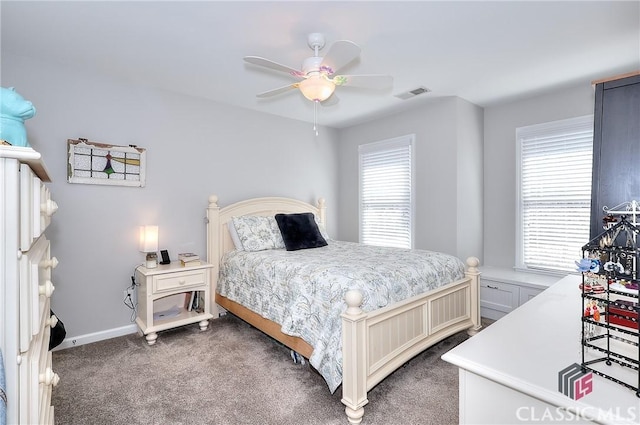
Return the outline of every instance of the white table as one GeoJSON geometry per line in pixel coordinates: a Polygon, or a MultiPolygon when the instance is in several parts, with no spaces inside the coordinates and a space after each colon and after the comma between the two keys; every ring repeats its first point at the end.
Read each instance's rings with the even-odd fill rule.
{"type": "MultiPolygon", "coordinates": [[[[564,278],[533,299],[442,356],[444,360],[459,367],[460,395],[460,424],[572,423],[635,424],[640,424],[640,400],[632,390],[593,374],[593,391],[576,401],[558,391],[558,372],[574,363],[581,364],[581,299],[579,287],[581,276],[573,275],[564,278]]],[[[637,378],[637,372],[625,369],[619,373],[632,381],[637,378]]]]}

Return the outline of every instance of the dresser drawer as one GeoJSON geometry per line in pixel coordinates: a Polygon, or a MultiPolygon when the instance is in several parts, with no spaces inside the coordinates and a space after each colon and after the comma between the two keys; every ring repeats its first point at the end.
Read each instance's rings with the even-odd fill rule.
{"type": "Polygon", "coordinates": [[[51,198],[49,189],[44,184],[33,172],[29,166],[25,164],[21,164],[20,169],[20,249],[23,251],[28,251],[31,245],[45,230],[51,221],[51,217],[57,210],[58,206],[51,198]]]}
{"type": "Polygon", "coordinates": [[[481,307],[487,309],[495,310],[504,313],[508,313],[518,307],[519,303],[519,286],[503,282],[490,280],[481,278],[480,289],[481,307]]]}
{"type": "MultiPolygon", "coordinates": [[[[28,251],[36,237],[34,237],[34,211],[36,207],[35,198],[35,192],[34,183],[38,184],[39,179],[35,175],[29,166],[21,163],[20,168],[20,249],[23,251],[28,251]]],[[[39,186],[37,198],[39,198],[39,186]]]]}
{"type": "Polygon", "coordinates": [[[52,395],[53,387],[58,383],[59,377],[53,372],[52,365],[52,356],[51,352],[47,352],[47,365],[45,369],[45,373],[49,373],[46,371],[51,371],[50,380],[51,378],[51,383],[44,382],[40,382],[40,389],[39,412],[38,424],[50,425],[54,424],[52,412],[52,395]]]}
{"type": "Polygon", "coordinates": [[[52,215],[57,211],[58,207],[57,203],[51,199],[50,191],[48,187],[38,179],[40,196],[39,197],[39,208],[38,212],[39,222],[39,226],[40,227],[36,228],[36,233],[39,234],[43,233],[50,224],[52,215]]]}
{"type": "Polygon", "coordinates": [[[58,375],[53,371],[52,362],[52,353],[48,350],[50,335],[50,327],[47,320],[42,325],[42,331],[33,339],[28,351],[22,354],[20,367],[21,373],[20,398],[20,423],[29,424],[43,424],[43,416],[48,416],[51,403],[51,395],[52,387],[57,385],[59,381],[58,375]]]}
{"type": "Polygon", "coordinates": [[[51,280],[51,271],[57,264],[57,259],[50,257],[50,242],[43,236],[36,241],[28,252],[22,254],[20,260],[20,352],[27,351],[33,337],[40,332],[43,320],[49,316],[50,312],[48,307],[50,298],[55,288],[51,280]]]}
{"type": "Polygon", "coordinates": [[[198,270],[195,270],[176,272],[154,277],[153,286],[153,294],[172,291],[183,288],[187,290],[192,287],[203,286],[207,282],[206,275],[207,270],[202,269],[198,270]]]}

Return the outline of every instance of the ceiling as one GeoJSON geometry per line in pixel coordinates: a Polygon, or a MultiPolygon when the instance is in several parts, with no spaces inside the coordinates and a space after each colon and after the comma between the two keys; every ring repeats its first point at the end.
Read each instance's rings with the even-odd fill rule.
{"type": "Polygon", "coordinates": [[[345,86],[337,88],[338,104],[318,108],[319,124],[341,128],[448,96],[457,96],[483,107],[640,69],[640,1],[611,2],[545,1],[412,1],[406,2],[356,1],[348,2],[326,1],[191,1],[65,1],[0,1],[2,50],[81,68],[188,95],[299,120],[313,122],[313,104],[295,90],[269,99],[257,99],[256,94],[294,82],[290,75],[244,63],[243,56],[258,55],[297,69],[305,58],[314,55],[307,45],[308,33],[324,32],[328,47],[333,41],[345,39],[356,43],[363,49],[360,58],[343,68],[339,74],[388,74],[394,77],[393,89],[384,91],[368,90],[345,86]],[[394,96],[421,86],[432,91],[405,101],[394,96]]]}

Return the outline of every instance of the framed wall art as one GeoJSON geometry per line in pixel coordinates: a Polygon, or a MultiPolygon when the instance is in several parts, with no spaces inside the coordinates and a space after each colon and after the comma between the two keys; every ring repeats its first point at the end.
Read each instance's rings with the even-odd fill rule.
{"type": "Polygon", "coordinates": [[[74,140],[70,138],[67,142],[68,148],[68,182],[72,183],[145,187],[146,150],[133,145],[122,146],[93,142],[83,139],[74,140]]]}

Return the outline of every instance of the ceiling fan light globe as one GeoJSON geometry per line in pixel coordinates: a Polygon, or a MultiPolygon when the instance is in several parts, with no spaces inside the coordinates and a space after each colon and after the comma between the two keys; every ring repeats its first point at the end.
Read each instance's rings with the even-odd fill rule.
{"type": "Polygon", "coordinates": [[[312,76],[299,83],[299,88],[304,96],[311,101],[323,101],[329,98],[333,93],[335,89],[335,84],[331,81],[321,76],[312,76]]]}

